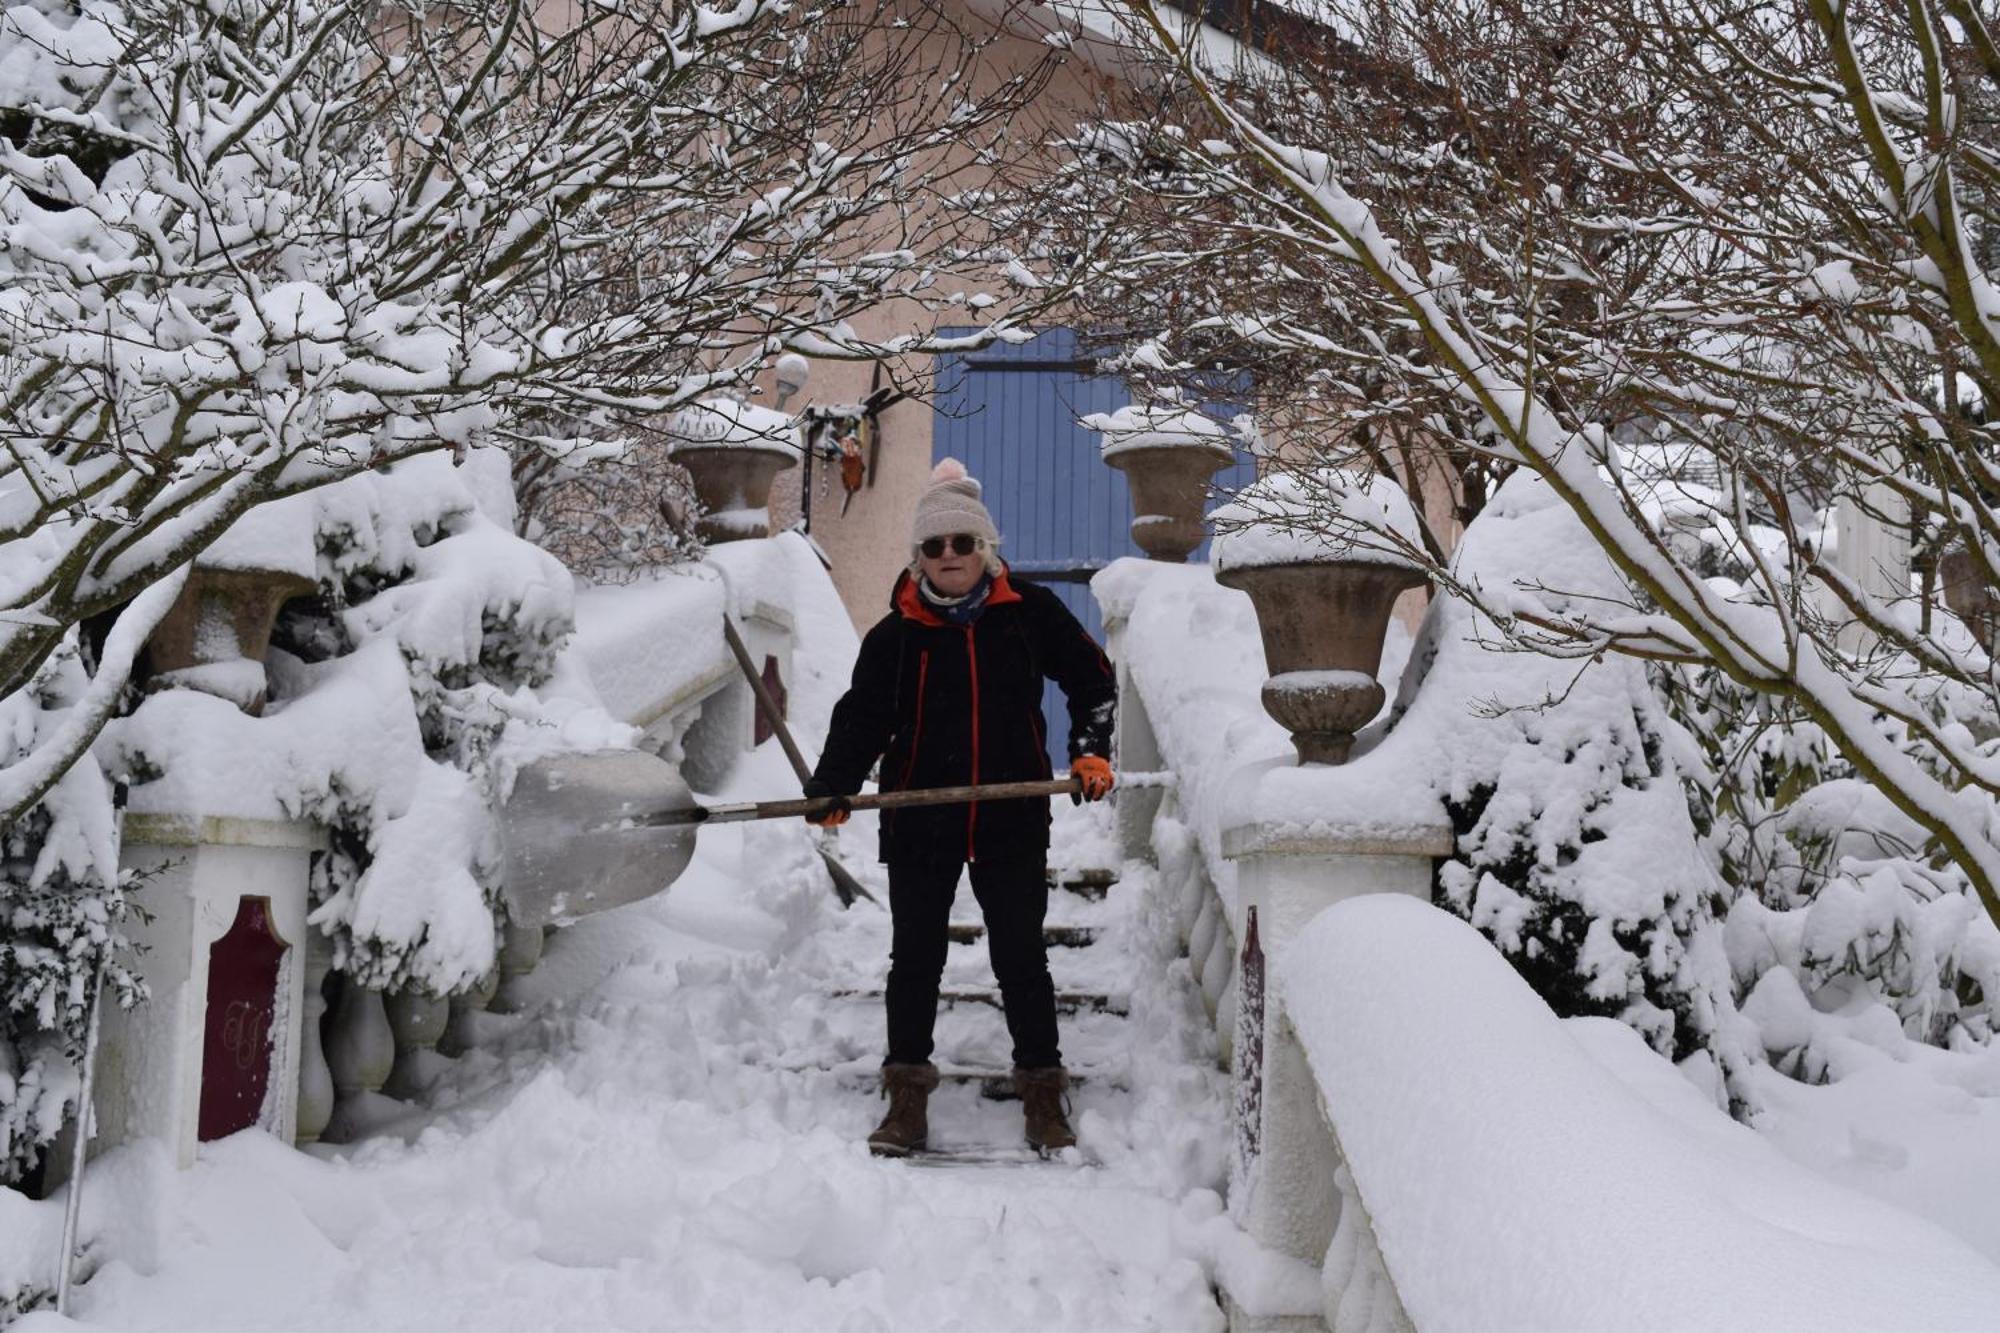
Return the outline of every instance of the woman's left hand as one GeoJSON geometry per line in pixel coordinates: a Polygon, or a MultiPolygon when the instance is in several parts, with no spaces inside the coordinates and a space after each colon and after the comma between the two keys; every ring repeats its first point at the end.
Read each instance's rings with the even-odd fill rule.
{"type": "Polygon", "coordinates": [[[1115,784],[1113,771],[1108,761],[1096,755],[1082,755],[1073,761],[1071,774],[1081,785],[1080,796],[1072,794],[1072,802],[1101,800],[1111,792],[1115,784]]]}

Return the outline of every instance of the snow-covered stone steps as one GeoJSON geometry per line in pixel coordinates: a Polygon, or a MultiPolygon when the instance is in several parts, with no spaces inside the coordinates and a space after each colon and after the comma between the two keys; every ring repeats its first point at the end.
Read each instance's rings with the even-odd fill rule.
{"type": "Polygon", "coordinates": [[[1117,871],[1100,868],[1062,869],[1050,868],[1046,873],[1046,882],[1052,888],[1058,888],[1087,899],[1099,900],[1104,898],[1118,878],[1117,871]]]}
{"type": "MultiPolygon", "coordinates": [[[[946,1087],[970,1087],[986,1100],[997,1101],[1017,1100],[1011,1070],[938,1063],[940,1083],[946,1087]]],[[[1129,1090],[1121,1072],[1073,1067],[1068,1071],[1071,1091],[1089,1089],[1121,1092],[1129,1090]]],[[[874,1090],[879,1084],[879,1065],[872,1065],[860,1070],[844,1069],[840,1078],[843,1084],[861,1090],[874,1090]]]]}
{"type": "MultiPolygon", "coordinates": [[[[1098,932],[1095,927],[1076,925],[1048,924],[1043,927],[1044,940],[1050,947],[1067,948],[1084,948],[1096,942],[1098,932]]],[[[955,944],[972,944],[982,942],[985,936],[985,927],[982,923],[954,922],[948,926],[949,940],[955,944]]]]}
{"type": "MultiPolygon", "coordinates": [[[[1101,1013],[1122,1017],[1129,1015],[1128,1001],[1100,992],[1078,991],[1058,991],[1055,998],[1058,1014],[1069,1016],[1084,1013],[1101,1013]]],[[[940,1002],[946,1006],[981,1005],[1000,1011],[1003,1007],[1000,992],[993,988],[951,987],[940,991],[940,1002]]],[[[837,998],[851,998],[875,1002],[883,1001],[885,993],[882,987],[848,989],[835,992],[837,998]]]]}

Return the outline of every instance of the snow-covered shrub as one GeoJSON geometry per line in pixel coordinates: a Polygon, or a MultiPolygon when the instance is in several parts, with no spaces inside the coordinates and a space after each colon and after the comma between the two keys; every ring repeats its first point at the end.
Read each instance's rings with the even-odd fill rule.
{"type": "Polygon", "coordinates": [[[328,488],[317,503],[322,595],[292,605],[273,641],[301,677],[386,644],[402,663],[406,697],[381,703],[402,710],[415,725],[405,809],[384,819],[383,788],[348,774],[329,784],[311,812],[329,823],[334,849],[316,865],[314,921],[334,935],[337,967],[375,986],[413,981],[442,992],[470,985],[491,966],[498,928],[498,840],[491,813],[511,784],[513,765],[536,747],[557,742],[560,722],[536,693],[557,675],[559,650],[571,631],[571,578],[558,560],[493,521],[446,458],[431,455],[328,488]]]}
{"type": "MultiPolygon", "coordinates": [[[[1732,892],[1725,937],[1735,990],[1766,1054],[1780,1071],[1812,1082],[1838,1077],[1853,1066],[1842,1054],[1855,1034],[1875,1049],[1906,1041],[1954,1047],[1991,1039],[2000,989],[2000,932],[1981,911],[1962,872],[1937,851],[1926,833],[1841,760],[1820,728],[1796,710],[1760,697],[1711,671],[1673,666],[1656,672],[1663,699],[1700,747],[1703,765],[1687,774],[1687,795],[1707,852],[1732,892]]],[[[1948,714],[1978,701],[1960,692],[1940,690],[1933,697],[1943,725],[1948,714]]]]}
{"type": "MultiPolygon", "coordinates": [[[[1659,703],[1640,664],[1624,659],[1566,661],[1508,648],[1492,622],[1465,600],[1444,596],[1434,604],[1414,666],[1425,674],[1416,706],[1450,711],[1423,724],[1439,731],[1439,780],[1457,839],[1437,878],[1437,900],[1485,933],[1559,1014],[1613,1016],[1634,1027],[1659,1053],[1704,1069],[1704,1082],[1720,1095],[1727,1076],[1752,1057],[1742,1049],[1722,940],[1723,887],[1703,859],[1681,791],[1685,740],[1659,703]]],[[[1507,484],[1467,532],[1457,560],[1457,576],[1490,594],[1533,587],[1547,610],[1616,585],[1616,573],[1541,482],[1519,476],[1507,484]]]]}
{"type": "MultiPolygon", "coordinates": [[[[131,876],[120,876],[108,784],[94,761],[87,759],[70,770],[25,817],[0,827],[0,1183],[13,1183],[31,1168],[68,1116],[77,1092],[77,1069],[90,1015],[92,979],[103,963],[106,1001],[130,1007],[142,998],[142,987],[117,957],[125,944],[118,927],[134,909],[131,876]]],[[[39,735],[60,724],[86,682],[74,635],[41,670],[28,690],[0,701],[0,757],[13,758],[33,748],[39,735]]]]}
{"type": "Polygon", "coordinates": [[[494,489],[473,460],[458,468],[445,455],[424,455],[323,488],[313,496],[309,518],[318,541],[318,595],[288,603],[275,632],[269,660],[271,699],[261,717],[246,716],[230,701],[182,688],[156,693],[107,730],[98,749],[131,782],[134,808],[312,820],[327,827],[333,846],[316,862],[312,923],[333,939],[336,967],[374,986],[420,985],[441,994],[475,984],[494,964],[500,922],[498,809],[520,764],[544,752],[630,744],[632,731],[609,718],[560,653],[571,624],[571,579],[559,563],[494,520],[478,499],[494,489]]]}

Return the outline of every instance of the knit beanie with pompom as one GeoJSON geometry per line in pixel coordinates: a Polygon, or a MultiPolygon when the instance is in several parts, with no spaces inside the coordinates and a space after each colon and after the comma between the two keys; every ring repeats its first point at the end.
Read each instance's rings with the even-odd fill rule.
{"type": "Polygon", "coordinates": [[[918,501],[913,524],[912,542],[917,545],[930,538],[965,533],[983,538],[989,547],[997,546],[999,537],[994,521],[980,499],[982,489],[980,483],[969,476],[963,463],[953,458],[944,458],[933,469],[930,485],[918,501]]]}

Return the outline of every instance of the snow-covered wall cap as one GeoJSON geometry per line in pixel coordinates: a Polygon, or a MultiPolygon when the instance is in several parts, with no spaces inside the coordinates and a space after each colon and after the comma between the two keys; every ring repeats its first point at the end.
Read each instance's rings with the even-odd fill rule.
{"type": "Polygon", "coordinates": [[[197,558],[196,565],[205,569],[266,572],[298,576],[312,581],[317,575],[314,495],[305,494],[262,503],[242,516],[197,558]]]}
{"type": "Polygon", "coordinates": [[[1308,473],[1277,472],[1261,477],[1212,514],[1217,533],[1212,548],[1215,570],[1306,563],[1371,563],[1420,569],[1421,536],[1416,515],[1404,491],[1391,479],[1378,476],[1364,478],[1330,468],[1308,473]]]}
{"type": "Polygon", "coordinates": [[[1139,448],[1182,447],[1207,449],[1225,458],[1234,458],[1234,435],[1229,428],[1198,411],[1166,406],[1143,406],[1134,404],[1123,407],[1111,413],[1093,413],[1080,418],[1080,425],[1104,436],[1100,444],[1101,456],[1108,458],[1139,448]]]}
{"type": "Polygon", "coordinates": [[[1474,926],[1402,894],[1373,893],[1339,902],[1312,919],[1273,963],[1269,990],[1293,1025],[1409,1322],[1419,1329],[1618,1329],[1630,1333],[1693,1329],[1978,1328],[1991,1325],[2000,1272],[1973,1247],[1935,1223],[1798,1166],[1759,1133],[1733,1122],[1628,1028],[1608,1018],[1560,1020],[1474,926]]]}
{"type": "Polygon", "coordinates": [[[681,449],[723,447],[782,451],[795,458],[801,455],[794,418],[770,408],[724,397],[703,400],[677,412],[669,429],[673,440],[669,454],[681,449]]]}

